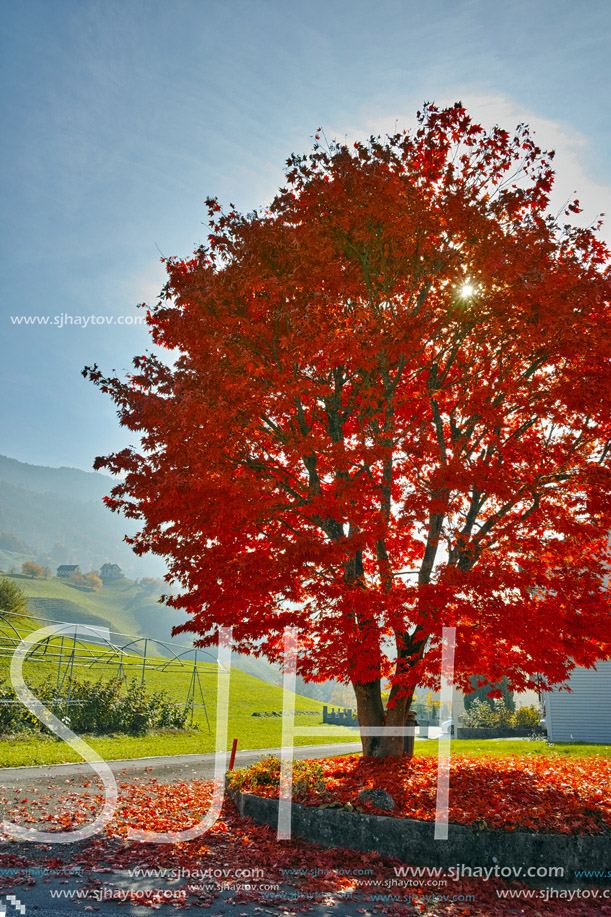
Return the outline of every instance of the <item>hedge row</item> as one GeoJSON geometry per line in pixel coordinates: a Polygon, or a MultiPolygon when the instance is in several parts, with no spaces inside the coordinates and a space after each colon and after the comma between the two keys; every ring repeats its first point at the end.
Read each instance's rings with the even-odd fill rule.
{"type": "MultiPolygon", "coordinates": [[[[185,728],[188,711],[186,707],[177,705],[169,700],[166,692],[160,691],[149,694],[146,689],[134,679],[128,684],[126,679],[114,678],[108,681],[92,682],[73,678],[70,682],[70,702],[58,698],[56,686],[48,680],[34,689],[35,694],[50,711],[76,733],[125,733],[133,735],[142,735],[152,728],[185,728]]],[[[0,680],[0,734],[14,734],[26,731],[49,731],[18,699],[13,689],[0,680]]]]}

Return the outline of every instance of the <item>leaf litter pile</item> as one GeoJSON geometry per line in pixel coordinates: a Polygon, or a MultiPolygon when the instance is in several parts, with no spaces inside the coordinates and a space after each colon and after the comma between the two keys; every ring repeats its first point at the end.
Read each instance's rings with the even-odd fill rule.
{"type": "MultiPolygon", "coordinates": [[[[569,834],[597,834],[611,831],[611,759],[550,756],[534,757],[511,756],[486,760],[457,755],[450,759],[450,778],[449,821],[481,828],[569,834]]],[[[293,779],[293,796],[296,801],[311,806],[341,806],[358,811],[403,818],[435,820],[438,760],[434,757],[420,756],[412,758],[363,759],[359,754],[344,757],[295,762],[296,774],[293,779]],[[360,801],[359,791],[368,788],[382,789],[394,799],[395,807],[391,812],[360,801]]],[[[260,795],[278,796],[280,760],[271,756],[252,767],[235,772],[233,783],[237,788],[260,795]]]]}
{"type": "MultiPolygon", "coordinates": [[[[558,899],[499,898],[499,891],[533,888],[498,879],[452,878],[444,871],[442,880],[423,877],[398,880],[403,864],[391,858],[339,848],[325,849],[298,839],[277,841],[275,828],[260,826],[239,815],[227,794],[220,818],[206,834],[189,842],[173,844],[146,844],[126,840],[128,826],[157,832],[182,830],[195,824],[209,811],[213,781],[161,782],[149,776],[119,783],[119,806],[106,831],[86,841],[68,845],[20,844],[9,840],[0,846],[0,894],[51,880],[32,874],[38,868],[78,870],[91,897],[74,904],[78,910],[97,911],[96,890],[124,886],[125,876],[154,870],[157,890],[145,899],[124,891],[116,906],[137,904],[167,911],[168,901],[163,895],[163,886],[184,892],[185,897],[171,901],[174,909],[202,908],[215,917],[221,902],[235,917],[272,914],[291,915],[306,914],[321,901],[332,911],[343,903],[342,913],[354,917],[370,914],[403,917],[424,913],[438,917],[512,917],[519,914],[528,917],[589,917],[594,914],[611,915],[611,907],[601,900],[558,899]]],[[[533,793],[545,784],[560,795],[541,795],[537,806],[527,804],[532,824],[544,824],[536,810],[561,802],[572,830],[609,830],[609,804],[604,787],[610,776],[608,762],[548,759],[523,762],[532,777],[533,793]],[[580,820],[577,803],[571,808],[571,798],[585,791],[587,797],[580,820]],[[597,816],[585,810],[597,798],[597,816]]],[[[411,762],[370,762],[351,757],[310,763],[329,771],[328,790],[340,802],[367,785],[387,790],[397,800],[397,809],[425,818],[431,814],[430,794],[435,791],[433,762],[418,758],[411,762]]],[[[68,831],[92,820],[100,811],[103,795],[84,795],[75,778],[63,785],[61,797],[32,788],[1,799],[7,820],[42,830],[68,831]]],[[[462,820],[468,811],[472,821],[482,822],[484,801],[469,810],[469,798],[475,803],[486,772],[496,772],[497,783],[488,787],[486,818],[498,810],[502,827],[515,817],[509,793],[522,787],[508,759],[491,767],[469,761],[452,773],[451,780],[460,791],[471,785],[472,797],[462,797],[462,810],[451,809],[451,820],[462,820]]],[[[307,780],[297,777],[298,789],[307,797],[307,780]]],[[[317,788],[306,801],[314,805],[317,788]]],[[[273,796],[273,786],[259,789],[273,796]]]]}

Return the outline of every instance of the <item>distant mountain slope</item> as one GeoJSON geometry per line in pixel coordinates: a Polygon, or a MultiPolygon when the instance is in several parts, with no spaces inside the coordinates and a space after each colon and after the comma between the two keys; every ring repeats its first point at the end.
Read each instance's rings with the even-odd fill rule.
{"type": "Polygon", "coordinates": [[[48,493],[81,501],[99,501],[110,492],[113,482],[111,477],[95,472],[88,472],[64,466],[57,468],[27,464],[5,456],[0,456],[0,480],[39,493],[48,493]]]}
{"type": "MultiPolygon", "coordinates": [[[[15,536],[7,536],[2,533],[0,535],[0,570],[9,571],[13,568],[20,570],[23,563],[29,561],[37,562],[37,553],[31,548],[15,536]]],[[[1,514],[1,505],[0,507],[0,516],[1,514]]]]}
{"type": "MultiPolygon", "coordinates": [[[[61,563],[78,563],[82,569],[98,569],[105,562],[118,563],[126,573],[134,577],[163,575],[166,569],[163,559],[152,556],[138,558],[123,541],[124,535],[137,531],[137,524],[109,511],[102,502],[102,497],[110,492],[114,482],[109,476],[67,468],[50,468],[25,464],[0,455],[0,531],[17,537],[27,543],[37,555],[52,555],[46,562],[51,566],[61,563]]],[[[0,560],[4,570],[10,569],[11,559],[4,548],[0,560]]],[[[23,551],[13,551],[21,556],[12,561],[18,568],[22,562],[23,551]]]]}
{"type": "Polygon", "coordinates": [[[16,536],[4,533],[0,531],[0,550],[15,553],[23,553],[29,555],[33,553],[33,549],[16,536]]]}
{"type": "MultiPolygon", "coordinates": [[[[26,464],[0,455],[0,571],[20,570],[23,561],[34,560],[51,567],[54,574],[59,563],[78,563],[84,573],[99,568],[106,562],[119,564],[127,578],[116,583],[106,583],[98,593],[84,592],[58,580],[37,580],[18,577],[19,583],[31,600],[32,611],[39,616],[60,620],[87,623],[107,623],[111,630],[166,641],[171,641],[171,628],[185,621],[185,616],[158,603],[155,596],[137,586],[132,580],[143,577],[162,577],[166,571],[163,559],[152,556],[137,557],[123,541],[124,534],[137,531],[137,524],[110,512],[102,503],[102,497],[109,493],[114,482],[110,476],[66,467],[56,468],[26,464]]],[[[263,659],[233,654],[233,665],[271,684],[278,684],[281,679],[281,669],[263,659]]],[[[305,694],[327,700],[331,698],[333,683],[306,686],[302,682],[300,690],[305,694]]],[[[191,645],[190,637],[183,633],[172,642],[176,645],[191,645]]]]}

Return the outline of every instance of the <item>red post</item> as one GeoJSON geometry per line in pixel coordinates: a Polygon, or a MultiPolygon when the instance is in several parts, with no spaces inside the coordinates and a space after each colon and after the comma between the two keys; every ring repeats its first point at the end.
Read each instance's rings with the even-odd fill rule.
{"type": "Polygon", "coordinates": [[[228,768],[230,772],[233,769],[235,761],[236,753],[237,749],[238,739],[234,737],[233,741],[230,759],[229,768],[228,768]]]}

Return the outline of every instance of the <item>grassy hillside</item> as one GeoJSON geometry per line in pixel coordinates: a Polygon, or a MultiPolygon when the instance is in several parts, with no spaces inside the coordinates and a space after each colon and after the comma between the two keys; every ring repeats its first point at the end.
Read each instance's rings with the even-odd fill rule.
{"type": "MultiPolygon", "coordinates": [[[[106,626],[115,632],[151,638],[155,640],[173,644],[175,652],[182,652],[184,647],[191,647],[191,640],[187,634],[171,639],[171,628],[184,620],[186,616],[177,613],[156,601],[157,597],[138,586],[133,580],[125,579],[105,583],[99,591],[91,592],[71,585],[64,580],[55,577],[49,580],[29,578],[19,574],[5,575],[8,579],[20,586],[28,598],[29,609],[35,616],[60,621],[106,626]]],[[[265,660],[233,653],[233,665],[245,672],[272,684],[278,684],[282,677],[279,666],[270,664],[265,660]]],[[[157,645],[156,652],[165,655],[170,652],[157,645]]]]}
{"type": "Polygon", "coordinates": [[[127,610],[136,590],[132,581],[121,581],[122,587],[117,589],[115,584],[104,585],[98,592],[91,592],[71,585],[57,578],[45,579],[30,578],[15,574],[8,577],[20,587],[27,596],[30,609],[38,616],[54,618],[61,621],[76,621],[84,623],[91,617],[95,617],[98,623],[104,622],[113,629],[132,633],[136,625],[135,619],[127,610]]]}
{"type": "Polygon", "coordinates": [[[29,607],[35,615],[70,622],[105,624],[112,630],[122,633],[150,636],[169,641],[172,624],[178,621],[169,610],[158,604],[154,595],[149,594],[129,578],[105,583],[101,589],[92,592],[55,577],[47,580],[26,577],[20,574],[14,574],[7,577],[21,588],[28,598],[29,607]]]}
{"type": "MultiPolygon", "coordinates": [[[[186,634],[171,639],[171,628],[187,618],[157,602],[157,596],[140,587],[133,580],[125,579],[105,583],[100,590],[92,592],[70,585],[67,581],[55,578],[48,580],[29,578],[17,573],[6,577],[21,587],[27,597],[30,610],[35,616],[60,621],[106,626],[115,632],[151,638],[155,640],[173,644],[175,652],[182,652],[185,647],[191,646],[190,636],[186,634]]],[[[282,676],[280,667],[260,658],[233,653],[232,663],[235,667],[273,685],[280,684],[282,676]]],[[[331,698],[333,683],[317,686],[316,696],[322,700],[331,698]]],[[[158,645],[153,651],[166,656],[171,652],[158,645]]],[[[310,691],[304,686],[304,693],[310,691]]]]}
{"type": "Polygon", "coordinates": [[[12,567],[19,570],[24,562],[31,561],[36,562],[37,555],[32,551],[27,553],[22,551],[7,551],[0,547],[0,570],[9,571],[12,567]]]}

